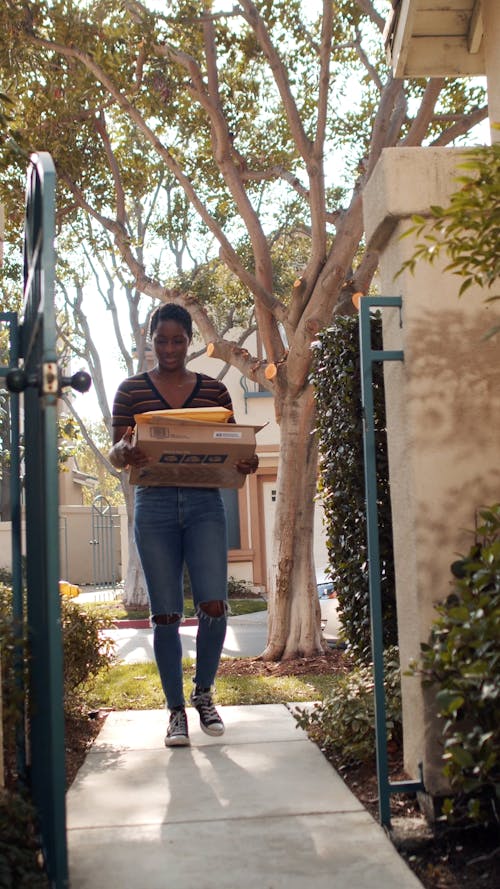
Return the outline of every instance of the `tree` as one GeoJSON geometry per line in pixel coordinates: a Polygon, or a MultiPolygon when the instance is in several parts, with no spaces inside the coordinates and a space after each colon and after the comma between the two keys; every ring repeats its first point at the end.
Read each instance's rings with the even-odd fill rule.
{"type": "MultiPolygon", "coordinates": [[[[76,445],[75,455],[79,469],[98,480],[97,489],[111,505],[117,506],[123,504],[123,494],[119,479],[111,475],[107,470],[105,462],[90,449],[83,440],[76,445]]],[[[110,445],[109,438],[109,432],[103,420],[85,426],[91,440],[101,453],[106,454],[109,450],[110,445]]],[[[85,505],[91,506],[95,495],[92,490],[83,489],[83,501],[85,505]]]]}
{"type": "Polygon", "coordinates": [[[160,13],[135,0],[82,2],[5,2],[0,12],[4,43],[0,49],[0,70],[9,71],[20,106],[15,124],[26,135],[37,132],[40,146],[52,152],[61,186],[60,217],[69,220],[79,207],[108,231],[137,291],[161,301],[175,300],[187,306],[212,354],[239,368],[240,372],[273,392],[281,436],[268,640],[264,658],[277,659],[317,653],[322,647],[312,552],[313,502],[316,487],[317,449],[313,434],[315,407],[309,376],[312,340],[334,315],[352,312],[351,295],[367,291],[377,265],[377,255],[363,249],[362,193],[384,146],[448,145],[488,115],[481,89],[441,78],[411,83],[393,79],[383,59],[381,35],[386,5],[373,0],[323,0],[322,6],[294,0],[240,0],[229,13],[208,0],[179,0],[160,13]],[[166,280],[142,259],[128,227],[128,211],[140,186],[152,181],[159,168],[173,177],[198,217],[208,243],[250,298],[265,356],[262,360],[219,331],[216,314],[179,280],[166,280]],[[288,269],[287,292],[276,288],[273,249],[277,232],[290,241],[300,233],[308,236],[308,257],[301,269],[288,269]],[[355,84],[355,98],[347,98],[348,84],[355,84]]]}

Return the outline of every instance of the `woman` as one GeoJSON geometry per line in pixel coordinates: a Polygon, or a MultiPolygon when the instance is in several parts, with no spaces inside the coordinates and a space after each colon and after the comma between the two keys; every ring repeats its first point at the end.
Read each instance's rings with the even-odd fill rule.
{"type": "MultiPolygon", "coordinates": [[[[198,620],[195,686],[189,700],[199,713],[201,727],[208,735],[218,736],[224,733],[224,724],[213,703],[211,691],[219,664],[227,627],[227,538],[225,513],[220,491],[215,488],[167,487],[138,486],[136,490],[134,524],[136,544],[146,580],[153,626],[155,656],[170,715],[165,742],[166,746],[183,746],[190,743],[183,690],[182,647],[179,630],[183,615],[183,567],[187,565],[198,620]]],[[[150,334],[157,364],[151,371],[136,375],[123,381],[118,388],[113,405],[113,445],[108,457],[117,469],[147,464],[148,459],[138,446],[132,444],[134,415],[148,411],[182,408],[222,407],[232,410],[231,398],[224,384],[203,374],[194,373],[186,368],[187,353],[192,337],[192,318],[184,308],[173,304],[164,304],[155,311],[151,320],[150,334]]],[[[257,471],[258,461],[256,455],[252,460],[238,462],[237,469],[245,474],[257,471]]]]}

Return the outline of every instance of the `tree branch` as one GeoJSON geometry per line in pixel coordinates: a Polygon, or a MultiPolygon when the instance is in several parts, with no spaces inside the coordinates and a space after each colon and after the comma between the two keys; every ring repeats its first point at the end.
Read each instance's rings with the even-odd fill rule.
{"type": "MultiPolygon", "coordinates": [[[[86,443],[99,462],[104,464],[107,471],[116,478],[120,478],[120,471],[115,469],[104,454],[98,449],[88,431],[85,423],[76,409],[72,400],[64,391],[61,395],[61,399],[77,422],[82,435],[86,443]]],[[[109,433],[109,426],[107,426],[108,430],[109,433]]]]}
{"type": "Polygon", "coordinates": [[[114,182],[116,201],[116,214],[119,223],[124,226],[126,225],[126,216],[125,195],[119,166],[111,146],[104,113],[101,109],[98,117],[94,118],[94,128],[102,140],[110,171],[114,182]]]}
{"type": "Polygon", "coordinates": [[[404,118],[406,110],[406,100],[404,92],[404,81],[400,79],[395,79],[390,75],[382,92],[379,106],[374,121],[369,155],[366,164],[366,178],[370,175],[380,155],[383,148],[391,146],[395,144],[400,131],[401,124],[404,118]]]}
{"type": "Polygon", "coordinates": [[[82,306],[83,298],[83,291],[81,283],[77,283],[75,287],[76,293],[76,298],[74,302],[70,302],[68,297],[68,302],[71,306],[74,316],[78,319],[88,351],[85,356],[90,368],[96,394],[102,415],[109,431],[111,411],[110,411],[104,383],[104,378],[100,354],[94,343],[91,333],[87,315],[83,310],[82,306]]]}
{"type": "Polygon", "coordinates": [[[269,391],[274,392],[274,385],[265,376],[265,370],[269,363],[268,359],[260,359],[250,354],[247,349],[238,343],[226,340],[214,340],[210,345],[210,357],[216,358],[224,361],[239,369],[244,376],[255,381],[269,391]]]}
{"type": "Polygon", "coordinates": [[[416,115],[405,138],[401,140],[400,144],[406,146],[420,146],[425,136],[433,117],[435,106],[445,82],[445,78],[431,78],[426,85],[420,106],[416,115]]]}
{"type": "MultiPolygon", "coordinates": [[[[92,73],[111,95],[156,151],[184,190],[189,200],[221,246],[222,254],[227,265],[263,305],[279,320],[283,320],[286,313],[285,307],[252,275],[245,269],[231,244],[198,196],[189,179],[173,156],[147,124],[138,110],[121,91],[101,67],[86,53],[76,48],[62,45],[29,33],[26,38],[34,44],[64,56],[77,59],[88,71],[92,73]]],[[[143,292],[162,298],[160,294],[165,289],[145,276],[137,275],[138,288],[147,287],[143,292]]],[[[93,210],[94,218],[99,218],[93,210]]]]}
{"type": "MultiPolygon", "coordinates": [[[[208,88],[204,81],[198,64],[192,57],[167,45],[158,47],[157,51],[168,55],[171,59],[184,67],[190,75],[191,79],[190,91],[192,96],[197,99],[207,114],[211,127],[211,138],[214,157],[218,168],[227,186],[244,221],[251,240],[255,261],[256,279],[267,292],[271,294],[273,287],[273,266],[267,241],[259,217],[252,204],[244,187],[242,173],[247,165],[233,147],[219,92],[215,31],[212,15],[202,16],[205,55],[207,66],[208,88]]],[[[258,316],[260,330],[269,355],[273,355],[281,348],[276,315],[267,302],[262,300],[256,295],[256,312],[258,316]]],[[[223,253],[226,263],[231,266],[223,253]]]]}
{"type": "Polygon", "coordinates": [[[254,3],[249,0],[240,0],[240,4],[243,9],[242,15],[254,32],[258,42],[268,62],[281,97],[284,109],[290,128],[291,132],[300,154],[307,165],[309,161],[312,145],[306,134],[293,96],[290,87],[288,73],[271,41],[263,20],[254,3]]]}
{"type": "Polygon", "coordinates": [[[326,123],[332,31],[333,25],[333,8],[330,0],[323,0],[323,13],[320,52],[320,85],[318,99],[318,112],[316,137],[313,143],[307,138],[290,86],[288,73],[273,43],[262,19],[254,3],[249,0],[240,0],[244,11],[243,16],[252,29],[261,48],[268,62],[281,98],[284,111],[296,146],[305,163],[309,181],[309,204],[311,213],[312,247],[311,256],[304,277],[308,290],[303,297],[306,303],[313,284],[326,258],[325,199],[324,183],[324,164],[323,160],[326,123]]]}
{"type": "Polygon", "coordinates": [[[375,25],[381,33],[384,31],[385,25],[385,20],[374,8],[372,0],[355,0],[357,5],[370,19],[375,25]]]}
{"type": "Polygon", "coordinates": [[[354,45],[356,51],[359,58],[362,63],[380,92],[382,92],[383,84],[380,76],[375,66],[371,64],[367,55],[362,46],[361,34],[358,27],[356,31],[357,38],[354,45]]]}
{"type": "Polygon", "coordinates": [[[320,61],[316,132],[311,154],[311,161],[307,166],[310,183],[310,202],[312,237],[312,251],[306,274],[315,277],[325,260],[326,254],[326,211],[324,166],[323,161],[328,111],[330,75],[331,48],[333,24],[333,5],[331,0],[323,0],[323,11],[320,50],[320,61]]]}
{"type": "Polygon", "coordinates": [[[484,106],[472,112],[468,115],[464,115],[452,126],[443,131],[431,144],[433,146],[445,146],[451,143],[456,139],[468,132],[474,126],[488,118],[488,106],[484,106]]]}

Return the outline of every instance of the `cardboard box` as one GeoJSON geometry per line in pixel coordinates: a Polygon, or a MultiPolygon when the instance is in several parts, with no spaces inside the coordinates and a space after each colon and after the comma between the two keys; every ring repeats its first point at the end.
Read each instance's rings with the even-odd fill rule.
{"type": "Polygon", "coordinates": [[[130,469],[129,482],[134,485],[238,488],[243,486],[247,476],[237,471],[235,465],[238,461],[248,459],[254,455],[256,446],[256,433],[263,427],[225,423],[199,422],[149,414],[145,422],[142,417],[135,429],[135,442],[151,459],[151,463],[143,467],[130,469]]]}

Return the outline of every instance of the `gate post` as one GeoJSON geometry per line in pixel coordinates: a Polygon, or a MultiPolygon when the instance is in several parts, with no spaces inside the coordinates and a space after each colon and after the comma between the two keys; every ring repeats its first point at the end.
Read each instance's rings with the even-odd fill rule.
{"type": "Polygon", "coordinates": [[[373,666],[377,776],[379,803],[379,820],[386,829],[391,827],[390,794],[424,791],[424,787],[421,775],[419,780],[398,782],[390,782],[388,767],[386,713],[384,677],[383,620],[381,597],[381,576],[379,542],[377,478],[375,432],[373,389],[373,362],[378,361],[402,361],[404,357],[403,350],[373,350],[371,343],[371,321],[370,308],[375,307],[395,307],[401,309],[402,302],[401,297],[378,297],[366,296],[360,302],[359,332],[360,338],[365,490],[367,525],[367,542],[372,655],[373,666]]]}
{"type": "MultiPolygon", "coordinates": [[[[57,338],[54,295],[55,271],[55,168],[49,153],[42,152],[31,157],[27,175],[24,253],[24,294],[22,322],[19,327],[21,367],[14,367],[6,375],[7,386],[12,393],[24,392],[27,595],[27,615],[22,615],[28,638],[29,740],[27,757],[27,777],[38,818],[41,844],[51,889],[68,889],[66,830],[63,658],[59,584],[59,533],[57,407],[61,386],[70,385],[85,392],[91,383],[88,374],[80,373],[70,379],[62,378],[57,365],[57,338]]],[[[20,550],[13,562],[14,572],[21,567],[20,550]]]]}
{"type": "Polygon", "coordinates": [[[55,170],[50,154],[42,153],[32,156],[27,178],[24,271],[25,287],[22,332],[22,354],[25,372],[35,385],[28,385],[24,395],[25,428],[27,590],[27,613],[29,648],[30,722],[30,781],[33,799],[39,817],[44,855],[51,885],[57,889],[68,886],[65,797],[65,765],[62,643],[59,586],[57,417],[58,390],[54,293],[55,269],[55,170]]]}

